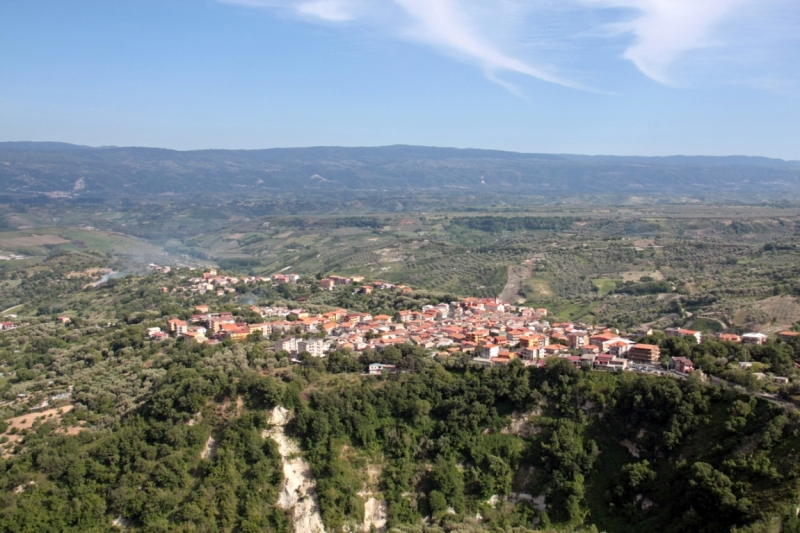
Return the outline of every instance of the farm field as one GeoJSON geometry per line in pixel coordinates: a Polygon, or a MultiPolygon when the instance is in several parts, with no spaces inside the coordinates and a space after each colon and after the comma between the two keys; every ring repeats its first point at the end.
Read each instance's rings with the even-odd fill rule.
{"type": "Polygon", "coordinates": [[[103,205],[87,208],[34,207],[17,213],[11,208],[4,223],[34,226],[0,233],[0,248],[25,255],[30,263],[61,251],[96,251],[124,260],[130,270],[150,262],[191,266],[211,265],[258,274],[292,271],[305,276],[360,275],[447,293],[488,297],[562,310],[564,317],[594,319],[626,326],[677,316],[676,323],[690,323],[693,314],[712,316],[731,328],[777,330],[800,319],[798,304],[800,271],[798,258],[800,209],[789,207],[699,205],[626,205],[613,210],[602,206],[532,206],[481,208],[466,212],[446,203],[425,213],[380,211],[374,208],[340,209],[342,214],[264,214],[264,203],[240,203],[215,206],[188,206],[184,204],[103,205]]]}

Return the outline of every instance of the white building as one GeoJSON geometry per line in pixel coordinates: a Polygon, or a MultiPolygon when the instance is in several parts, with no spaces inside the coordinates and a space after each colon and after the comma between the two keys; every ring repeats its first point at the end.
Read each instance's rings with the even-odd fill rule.
{"type": "Polygon", "coordinates": [[[311,355],[315,357],[324,357],[325,345],[323,339],[309,339],[297,342],[296,349],[298,353],[307,352],[311,355]]]}

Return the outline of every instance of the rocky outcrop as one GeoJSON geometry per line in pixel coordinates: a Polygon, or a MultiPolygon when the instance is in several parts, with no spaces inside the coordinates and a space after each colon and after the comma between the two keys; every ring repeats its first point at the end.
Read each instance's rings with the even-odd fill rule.
{"type": "Polygon", "coordinates": [[[316,482],[310,464],[301,456],[298,444],[285,434],[285,427],[291,418],[291,413],[283,407],[278,406],[273,409],[270,419],[271,428],[264,431],[264,436],[271,438],[277,442],[283,463],[284,485],[279,496],[278,505],[283,509],[292,510],[293,518],[293,533],[324,533],[325,529],[321,518],[316,491],[316,482]]]}

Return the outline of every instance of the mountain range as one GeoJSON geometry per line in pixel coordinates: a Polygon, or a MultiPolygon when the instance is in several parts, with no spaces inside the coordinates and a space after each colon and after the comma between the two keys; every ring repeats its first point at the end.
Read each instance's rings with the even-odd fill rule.
{"type": "Polygon", "coordinates": [[[133,147],[92,147],[50,142],[0,142],[0,193],[7,197],[31,196],[108,198],[177,195],[231,197],[256,197],[279,193],[372,192],[386,191],[518,194],[560,197],[590,195],[710,198],[735,197],[758,199],[800,197],[800,162],[758,157],[673,156],[669,157],[595,156],[522,153],[501,151],[410,146],[281,148],[258,150],[202,150],[186,151],[133,147]]]}

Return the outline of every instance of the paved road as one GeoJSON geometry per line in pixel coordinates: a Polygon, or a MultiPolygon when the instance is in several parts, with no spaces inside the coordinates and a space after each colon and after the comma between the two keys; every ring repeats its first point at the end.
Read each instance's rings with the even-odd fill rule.
{"type": "MultiPolygon", "coordinates": [[[[800,411],[800,408],[794,404],[781,399],[775,394],[753,391],[741,385],[728,381],[722,379],[712,375],[709,375],[711,383],[716,386],[721,386],[724,384],[731,388],[735,388],[753,396],[794,411],[800,411]]],[[[674,371],[669,371],[671,375],[685,380],[688,376],[674,371]]]]}
{"type": "Polygon", "coordinates": [[[13,310],[23,306],[25,304],[20,304],[15,306],[14,306],[3,311],[0,311],[0,315],[4,315],[4,314],[8,313],[13,310]]]}

